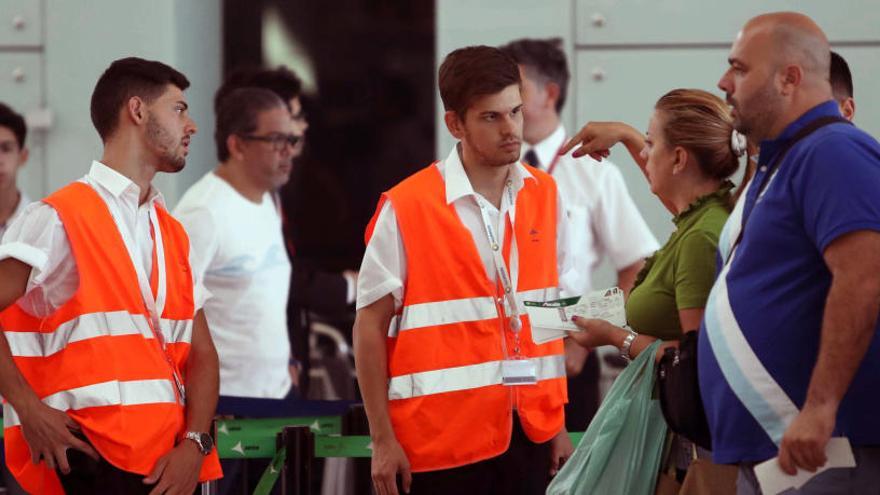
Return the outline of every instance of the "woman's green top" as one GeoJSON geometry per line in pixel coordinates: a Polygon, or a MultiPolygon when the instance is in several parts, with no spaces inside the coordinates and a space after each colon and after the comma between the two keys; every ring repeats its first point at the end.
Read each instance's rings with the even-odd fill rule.
{"type": "Polygon", "coordinates": [[[626,304],[626,313],[628,324],[635,332],[664,340],[675,340],[681,337],[684,330],[694,329],[682,329],[678,311],[683,309],[704,308],[715,277],[717,260],[716,254],[719,235],[728,217],[730,209],[730,192],[734,185],[726,180],[716,192],[699,198],[673,219],[676,229],[665,244],[650,258],[636,278],[635,285],[626,304]]]}

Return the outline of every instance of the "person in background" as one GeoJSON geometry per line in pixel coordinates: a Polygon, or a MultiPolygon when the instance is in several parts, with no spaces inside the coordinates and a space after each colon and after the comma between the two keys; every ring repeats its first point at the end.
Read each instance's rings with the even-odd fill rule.
{"type": "MultiPolygon", "coordinates": [[[[676,345],[685,332],[697,331],[703,318],[707,300],[716,272],[716,254],[720,233],[731,209],[733,183],[728,180],[738,169],[741,155],[745,153],[745,141],[733,141],[733,120],[723,100],[703,90],[677,89],[664,94],[657,102],[646,135],[626,124],[618,122],[590,122],[563,149],[564,153],[580,143],[575,155],[592,154],[597,160],[607,155],[610,148],[619,143],[624,145],[644,174],[653,192],[674,217],[675,230],[666,243],[645,264],[626,303],[626,318],[629,328],[618,327],[604,320],[578,318],[573,321],[584,331],[571,333],[571,340],[587,348],[608,345],[616,346],[624,359],[631,360],[657,339],[664,341],[658,351],[658,361],[666,347],[676,345]]],[[[695,451],[689,441],[676,436],[671,451],[671,460],[682,481],[695,451]]],[[[716,493],[733,493],[737,470],[730,468],[727,478],[717,480],[716,493]]],[[[698,456],[707,459],[709,452],[698,449],[698,456]]]]}
{"type": "MultiPolygon", "coordinates": [[[[309,258],[297,252],[293,237],[294,227],[288,220],[280,194],[275,190],[273,196],[281,211],[285,243],[292,265],[290,294],[288,308],[288,321],[294,356],[290,365],[297,370],[294,380],[302,396],[309,396],[309,370],[311,366],[309,348],[309,330],[313,313],[334,320],[340,315],[352,313],[356,295],[357,271],[349,270],[338,272],[324,270],[309,258]]],[[[306,131],[309,125],[302,103],[302,81],[293,71],[283,66],[272,69],[252,68],[241,68],[231,72],[215,95],[214,105],[216,112],[224,96],[238,88],[253,87],[271,90],[287,104],[298,141],[290,157],[295,161],[303,153],[306,142],[306,131]]]]}
{"type": "MultiPolygon", "coordinates": [[[[603,259],[609,260],[617,273],[617,285],[628,295],[645,259],[656,251],[659,245],[635,205],[618,168],[607,160],[600,164],[588,155],[575,158],[569,155],[561,155],[557,152],[565,144],[567,133],[560,118],[566,99],[570,75],[565,54],[561,48],[561,38],[549,39],[519,39],[500,47],[517,61],[522,77],[524,161],[552,175],[556,181],[571,227],[573,252],[569,254],[579,274],[580,282],[573,295],[582,295],[595,288],[590,277],[603,259]]],[[[566,339],[566,362],[569,402],[566,406],[566,426],[571,431],[584,431],[599,405],[600,358],[596,355],[566,339]]]]}
{"type": "Polygon", "coordinates": [[[212,296],[205,302],[205,311],[220,358],[220,396],[282,399],[291,391],[293,371],[288,366],[291,355],[286,312],[291,268],[284,245],[280,214],[271,194],[289,180],[292,167],[292,153],[299,140],[285,103],[271,91],[257,88],[241,88],[231,92],[220,101],[214,135],[219,166],[205,175],[185,192],[174,212],[189,234],[194,253],[193,268],[212,296]]]}
{"type": "Polygon", "coordinates": [[[27,161],[29,153],[26,143],[27,128],[24,118],[4,103],[0,103],[0,241],[10,224],[24,211],[30,200],[24,192],[20,191],[17,185],[17,175],[27,161]]]}
{"type": "Polygon", "coordinates": [[[851,71],[847,62],[841,55],[831,50],[830,79],[833,97],[837,101],[842,115],[848,120],[853,121],[856,109],[854,97],[854,89],[851,71]]]}
{"type": "MultiPolygon", "coordinates": [[[[274,192],[288,181],[291,173],[293,152],[299,141],[287,106],[274,92],[258,88],[241,88],[230,92],[219,102],[214,135],[219,165],[196,182],[183,196],[174,212],[189,233],[194,254],[193,269],[211,294],[205,305],[205,312],[220,359],[220,397],[283,399],[290,395],[299,370],[289,365],[292,356],[287,323],[287,310],[291,268],[283,238],[280,212],[273,198],[274,192]]],[[[225,475],[219,488],[222,493],[232,493],[242,482],[244,461],[239,460],[223,460],[225,475]]],[[[261,473],[267,463],[253,460],[253,472],[261,473]]],[[[259,475],[248,478],[254,488],[259,475]]]]}

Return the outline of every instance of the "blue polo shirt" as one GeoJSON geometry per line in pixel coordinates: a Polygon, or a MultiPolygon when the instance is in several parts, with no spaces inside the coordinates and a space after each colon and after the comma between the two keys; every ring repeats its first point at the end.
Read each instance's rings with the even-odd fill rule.
{"type": "MultiPolygon", "coordinates": [[[[778,139],[761,143],[758,169],[745,199],[746,229],[727,277],[730,305],[746,339],[762,363],[798,408],[803,408],[812,371],[817,359],[825,302],[832,278],[822,256],[826,247],[842,235],[859,230],[880,231],[880,145],[873,137],[853,126],[837,123],[820,128],[794,146],[779,165],[777,174],[756,206],[757,186],[768,172],[767,168],[785,142],[804,126],[819,117],[839,115],[837,103],[828,101],[813,108],[787,127],[778,139]]],[[[755,462],[774,457],[778,449],[729,387],[720,369],[707,338],[699,339],[699,372],[701,391],[712,434],[714,460],[719,463],[755,462]]],[[[855,446],[880,446],[880,329],[878,324],[868,351],[840,407],[834,436],[847,436],[855,446]]],[[[700,334],[706,336],[705,322],[700,334]]]]}

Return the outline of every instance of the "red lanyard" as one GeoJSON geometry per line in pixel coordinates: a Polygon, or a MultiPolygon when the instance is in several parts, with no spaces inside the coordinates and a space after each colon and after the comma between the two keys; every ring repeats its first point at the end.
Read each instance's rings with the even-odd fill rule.
{"type": "Polygon", "coordinates": [[[547,169],[547,173],[551,175],[556,167],[557,163],[561,156],[560,153],[565,145],[566,141],[564,137],[563,143],[559,148],[555,154],[553,159],[547,169]]]}

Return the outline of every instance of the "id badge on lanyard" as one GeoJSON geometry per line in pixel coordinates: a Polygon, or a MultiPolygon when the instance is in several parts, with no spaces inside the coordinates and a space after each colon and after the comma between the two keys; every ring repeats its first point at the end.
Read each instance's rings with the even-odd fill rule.
{"type": "MultiPolygon", "coordinates": [[[[514,336],[514,353],[510,357],[507,352],[506,337],[502,337],[502,345],[504,350],[505,358],[502,362],[502,384],[508,386],[529,385],[537,383],[537,375],[535,363],[531,360],[524,358],[521,354],[520,334],[522,327],[514,285],[503,259],[501,241],[489,217],[485,200],[478,198],[478,202],[480,209],[484,227],[494,263],[499,284],[509,309],[508,319],[504,331],[511,331],[514,336]]],[[[509,204],[508,214],[512,230],[515,217],[515,203],[509,180],[505,189],[509,204]]],[[[511,231],[511,241],[515,243],[514,233],[511,231]]],[[[512,257],[514,249],[512,245],[511,252],[512,257]]]]}
{"type": "Polygon", "coordinates": [[[149,217],[152,228],[154,247],[156,253],[157,293],[155,297],[153,296],[149,280],[144,267],[139,261],[138,253],[135,242],[131,235],[121,222],[117,222],[117,227],[120,232],[136,272],[142,297],[147,313],[148,324],[172,373],[173,381],[178,392],[181,403],[185,403],[185,387],[174,363],[167,351],[167,345],[159,323],[166,299],[166,268],[163,239],[156,212],[155,205],[150,205],[149,217]]]}

